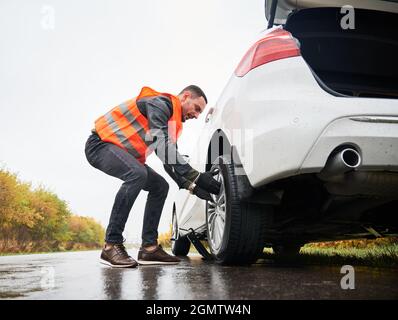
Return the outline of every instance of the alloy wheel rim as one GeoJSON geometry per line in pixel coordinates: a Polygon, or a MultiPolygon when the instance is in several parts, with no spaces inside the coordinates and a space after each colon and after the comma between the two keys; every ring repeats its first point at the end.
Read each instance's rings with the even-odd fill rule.
{"type": "Polygon", "coordinates": [[[225,191],[224,180],[220,169],[219,172],[214,178],[221,183],[221,188],[219,194],[215,195],[211,194],[213,200],[212,202],[208,201],[207,216],[208,216],[207,223],[209,237],[209,241],[212,249],[216,254],[220,250],[225,230],[226,204],[226,195],[225,191]]]}
{"type": "Polygon", "coordinates": [[[176,216],[175,212],[173,212],[172,227],[172,239],[177,240],[177,225],[176,216]]]}

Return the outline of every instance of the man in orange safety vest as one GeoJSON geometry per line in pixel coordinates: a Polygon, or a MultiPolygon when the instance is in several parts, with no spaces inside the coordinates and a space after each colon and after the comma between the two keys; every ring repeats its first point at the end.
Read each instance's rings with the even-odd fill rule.
{"type": "Polygon", "coordinates": [[[177,151],[177,140],[182,131],[183,123],[189,119],[196,119],[203,111],[207,103],[207,99],[204,93],[198,86],[190,85],[182,90],[177,96],[167,93],[161,93],[144,86],[138,96],[115,107],[95,121],[95,126],[85,145],[85,152],[88,162],[94,167],[112,176],[124,181],[116,195],[106,233],[105,244],[101,254],[101,262],[112,267],[134,267],[140,264],[174,264],[180,261],[177,257],[168,254],[157,243],[159,221],[169,188],[168,184],[165,179],[146,164],[147,157],[154,151],[163,163],[167,172],[176,182],[180,188],[185,188],[203,200],[211,200],[210,193],[217,194],[220,189],[220,183],[213,178],[213,174],[209,172],[200,173],[190,166],[177,151]],[[145,208],[142,235],[142,243],[138,255],[138,262],[129,256],[123,244],[123,238],[122,234],[131,209],[141,189],[149,192],[145,208]]]}

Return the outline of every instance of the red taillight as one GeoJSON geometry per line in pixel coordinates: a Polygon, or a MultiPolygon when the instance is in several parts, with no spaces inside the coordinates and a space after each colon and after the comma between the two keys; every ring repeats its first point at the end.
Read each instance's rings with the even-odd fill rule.
{"type": "Polygon", "coordinates": [[[235,71],[235,75],[241,77],[243,76],[251,70],[266,63],[277,60],[300,55],[300,50],[295,40],[290,33],[282,29],[278,29],[269,33],[263,38],[255,43],[248,51],[242,59],[235,71]]]}

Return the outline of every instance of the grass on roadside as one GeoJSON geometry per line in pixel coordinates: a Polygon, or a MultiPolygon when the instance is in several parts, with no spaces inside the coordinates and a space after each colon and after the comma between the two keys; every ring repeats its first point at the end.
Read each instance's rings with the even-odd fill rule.
{"type": "Polygon", "coordinates": [[[377,246],[369,248],[348,248],[320,247],[312,247],[311,245],[307,245],[302,248],[299,255],[292,257],[277,258],[273,253],[271,249],[265,249],[264,252],[263,258],[268,259],[274,259],[277,261],[299,264],[320,265],[343,265],[348,264],[352,265],[378,267],[398,267],[398,244],[390,244],[392,245],[381,246],[377,246]]]}

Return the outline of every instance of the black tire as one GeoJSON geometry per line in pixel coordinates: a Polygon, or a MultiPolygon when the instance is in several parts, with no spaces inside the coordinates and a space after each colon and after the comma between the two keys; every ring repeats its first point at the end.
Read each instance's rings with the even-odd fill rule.
{"type": "MultiPolygon", "coordinates": [[[[263,207],[257,204],[239,201],[236,177],[234,173],[234,167],[229,158],[225,156],[220,156],[214,163],[211,170],[213,171],[218,169],[220,173],[216,178],[223,181],[223,185],[225,192],[225,207],[221,205],[224,209],[225,217],[224,231],[222,236],[215,235],[215,230],[221,223],[214,221],[219,218],[220,214],[218,211],[218,217],[213,217],[216,210],[213,205],[207,202],[206,207],[207,234],[209,246],[213,257],[217,263],[224,264],[249,264],[254,263],[262,252],[264,247],[264,232],[266,217],[263,207]],[[212,241],[217,238],[222,241],[212,241]]],[[[220,191],[221,196],[223,191],[220,191]]]]}
{"type": "Polygon", "coordinates": [[[191,243],[187,237],[180,237],[179,233],[178,224],[177,220],[175,207],[173,205],[172,224],[172,234],[171,249],[172,253],[176,256],[186,256],[189,252],[191,243]]]}

